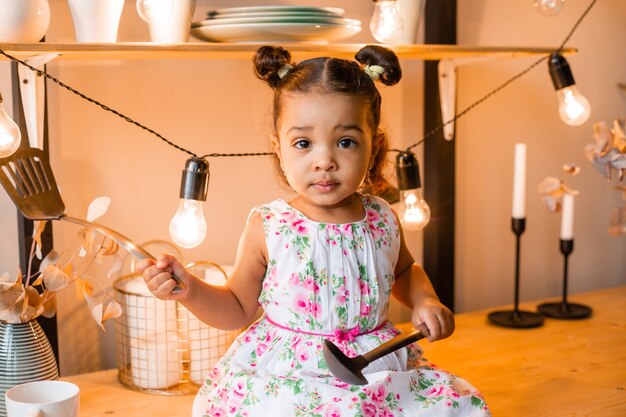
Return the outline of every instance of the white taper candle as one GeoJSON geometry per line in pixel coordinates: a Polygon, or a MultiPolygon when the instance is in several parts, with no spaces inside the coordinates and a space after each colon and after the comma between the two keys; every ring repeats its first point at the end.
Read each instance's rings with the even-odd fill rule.
{"type": "Polygon", "coordinates": [[[526,171],[526,145],[522,143],[516,143],[515,146],[514,173],[512,217],[518,219],[525,218],[525,193],[526,171]]]}
{"type": "Polygon", "coordinates": [[[560,239],[565,240],[569,240],[573,239],[573,231],[574,209],[574,196],[567,193],[563,195],[562,208],[561,226],[560,239]]]}

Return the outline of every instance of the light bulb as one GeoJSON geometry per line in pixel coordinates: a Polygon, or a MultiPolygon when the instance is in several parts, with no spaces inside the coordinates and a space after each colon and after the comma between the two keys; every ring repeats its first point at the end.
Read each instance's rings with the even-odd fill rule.
{"type": "Polygon", "coordinates": [[[209,164],[205,159],[194,157],[187,160],[183,171],[180,192],[180,201],[179,206],[169,225],[169,233],[174,243],[183,248],[192,248],[201,244],[205,239],[207,232],[207,224],[204,217],[203,206],[204,200],[206,202],[209,178],[209,164]]]}
{"type": "Polygon", "coordinates": [[[21,141],[21,133],[17,125],[9,116],[4,109],[1,103],[3,102],[2,96],[0,94],[0,158],[8,157],[14,153],[19,148],[21,141]]]}
{"type": "Polygon", "coordinates": [[[207,231],[207,224],[204,217],[203,208],[203,202],[194,200],[181,199],[176,213],[169,224],[169,233],[174,243],[183,248],[192,248],[201,244],[206,237],[207,231]]]}
{"type": "Polygon", "coordinates": [[[577,89],[571,69],[566,59],[560,53],[552,53],[548,63],[550,73],[559,103],[559,113],[562,120],[567,124],[573,126],[577,126],[582,124],[589,118],[591,110],[589,102],[577,89]]]}
{"type": "Polygon", "coordinates": [[[423,198],[420,191],[421,185],[418,162],[415,156],[411,151],[401,152],[396,158],[396,174],[398,182],[398,187],[400,191],[399,217],[404,229],[413,231],[422,229],[429,223],[431,215],[430,208],[423,198]]]}
{"type": "Polygon", "coordinates": [[[577,126],[583,124],[589,118],[591,110],[589,102],[578,90],[575,85],[573,85],[559,90],[556,92],[559,103],[559,113],[562,120],[567,124],[573,126],[577,126]]]}
{"type": "Polygon", "coordinates": [[[429,222],[431,215],[430,208],[422,197],[419,189],[401,191],[400,205],[399,214],[401,222],[403,225],[404,229],[414,231],[423,229],[429,222]]]}
{"type": "Polygon", "coordinates": [[[537,11],[543,15],[548,16],[554,16],[560,12],[564,4],[565,0],[534,0],[534,6],[537,11]]]}
{"type": "Polygon", "coordinates": [[[142,20],[148,23],[156,23],[167,19],[173,14],[174,8],[174,0],[137,0],[136,5],[137,11],[142,20]]]}
{"type": "Polygon", "coordinates": [[[375,6],[373,14],[370,23],[370,30],[374,38],[378,41],[384,43],[392,42],[399,38],[403,31],[403,22],[398,5],[396,0],[374,0],[375,6]]]}

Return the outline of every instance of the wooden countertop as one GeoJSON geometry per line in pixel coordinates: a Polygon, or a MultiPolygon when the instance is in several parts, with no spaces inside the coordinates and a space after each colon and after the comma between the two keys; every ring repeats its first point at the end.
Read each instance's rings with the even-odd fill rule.
{"type": "MultiPolygon", "coordinates": [[[[509,329],[488,324],[486,314],[494,309],[457,315],[457,330],[451,338],[435,343],[420,342],[426,357],[443,368],[467,379],[483,393],[494,417],[574,417],[578,416],[613,417],[626,416],[626,286],[568,296],[570,301],[585,304],[593,308],[594,314],[590,319],[575,321],[548,319],[542,327],[531,329],[509,329]]],[[[148,394],[131,390],[117,382],[117,369],[62,378],[80,385],[81,391],[80,417],[130,417],[134,416],[167,417],[189,417],[194,396],[175,396],[148,394]]],[[[539,302],[521,303],[521,309],[533,310],[539,302]]]]}

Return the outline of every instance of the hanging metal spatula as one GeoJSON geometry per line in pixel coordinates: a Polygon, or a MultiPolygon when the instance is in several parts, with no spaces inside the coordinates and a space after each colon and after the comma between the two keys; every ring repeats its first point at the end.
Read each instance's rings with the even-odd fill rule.
{"type": "Polygon", "coordinates": [[[384,343],[367,353],[350,358],[345,355],[341,350],[328,339],[324,340],[323,352],[326,363],[332,374],[339,379],[347,383],[354,385],[365,385],[369,383],[362,373],[362,370],[370,363],[384,356],[421,339],[425,337],[421,330],[416,330],[410,333],[403,333],[384,343]]]}
{"type": "MultiPolygon", "coordinates": [[[[58,189],[48,158],[40,148],[20,147],[12,156],[0,158],[0,182],[18,208],[24,216],[32,220],[62,220],[93,229],[112,239],[138,259],[155,259],[151,254],[122,234],[105,226],[85,220],[65,215],[65,207],[58,189]]],[[[182,283],[178,277],[171,275],[178,283],[173,292],[180,292],[183,288],[182,283]]]]}

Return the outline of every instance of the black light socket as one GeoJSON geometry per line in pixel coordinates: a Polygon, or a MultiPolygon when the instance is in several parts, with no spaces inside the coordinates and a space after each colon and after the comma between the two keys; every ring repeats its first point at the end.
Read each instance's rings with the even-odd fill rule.
{"type": "Polygon", "coordinates": [[[192,157],[186,161],[185,168],[182,172],[182,176],[180,192],[180,198],[184,199],[200,201],[206,201],[207,197],[209,180],[209,162],[202,158],[192,157]]]}
{"type": "Polygon", "coordinates": [[[571,86],[575,84],[573,74],[567,61],[560,53],[552,53],[548,61],[549,71],[555,90],[559,90],[571,86]]]}
{"type": "Polygon", "coordinates": [[[396,173],[398,184],[398,189],[403,190],[416,189],[421,188],[421,182],[418,162],[415,156],[412,152],[401,152],[396,158],[396,173]]]}

